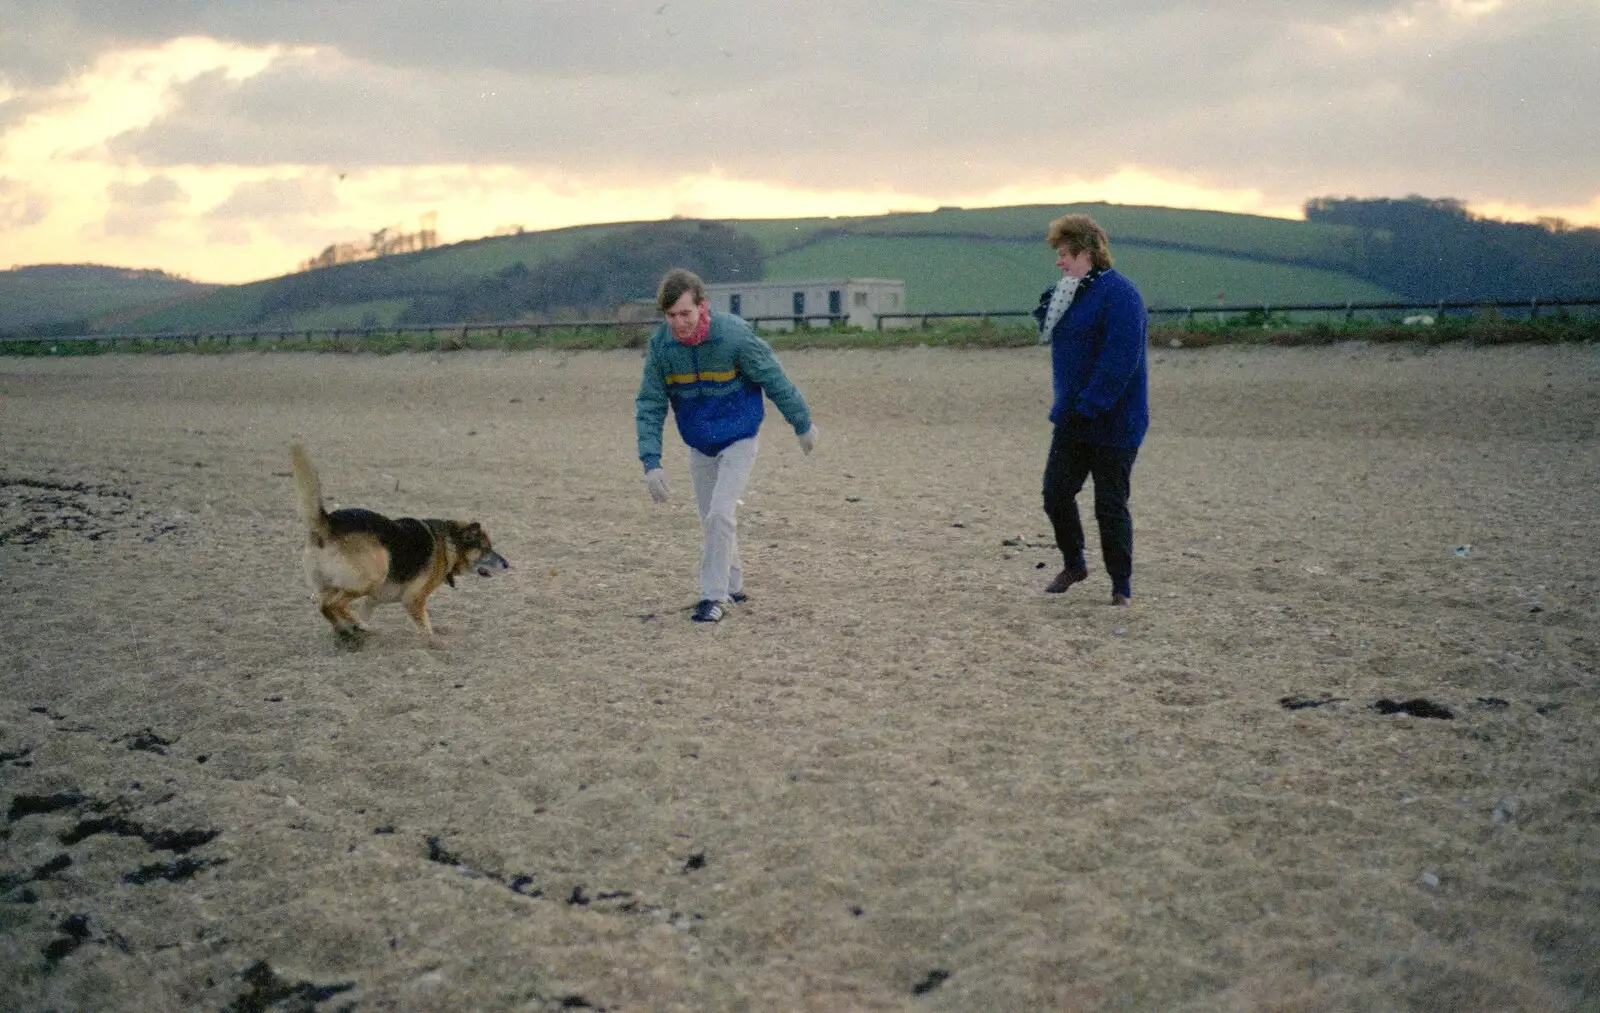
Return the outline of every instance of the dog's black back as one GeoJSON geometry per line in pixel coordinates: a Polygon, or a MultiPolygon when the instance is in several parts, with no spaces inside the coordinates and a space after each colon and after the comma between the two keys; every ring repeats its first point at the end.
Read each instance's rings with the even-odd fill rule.
{"type": "Polygon", "coordinates": [[[409,581],[431,563],[435,549],[434,535],[427,524],[417,519],[408,517],[392,519],[374,511],[361,508],[342,508],[327,514],[332,535],[367,534],[376,538],[389,554],[388,579],[397,583],[409,581]]]}

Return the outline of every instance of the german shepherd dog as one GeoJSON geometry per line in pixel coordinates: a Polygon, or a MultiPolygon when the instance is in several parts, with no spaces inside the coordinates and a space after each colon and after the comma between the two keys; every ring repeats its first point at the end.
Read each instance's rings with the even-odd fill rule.
{"type": "Polygon", "coordinates": [[[291,446],[291,458],[301,514],[308,531],[303,560],[307,581],[318,599],[321,612],[341,638],[353,640],[366,630],[364,623],[377,603],[402,602],[411,618],[431,641],[434,633],[427,609],[427,599],[442,583],[455,587],[455,578],[473,569],[483,578],[509,568],[509,563],[492,549],[489,536],[479,523],[440,519],[390,518],[368,509],[346,508],[329,512],[324,508],[319,477],[299,444],[291,446]]]}

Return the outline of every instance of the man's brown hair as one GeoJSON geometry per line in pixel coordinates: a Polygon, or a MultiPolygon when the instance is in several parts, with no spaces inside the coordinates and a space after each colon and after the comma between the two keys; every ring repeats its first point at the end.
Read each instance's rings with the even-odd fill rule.
{"type": "Polygon", "coordinates": [[[658,308],[663,312],[669,310],[682,296],[685,292],[693,292],[696,305],[706,303],[708,296],[706,286],[702,279],[693,272],[682,268],[673,268],[665,274],[658,288],[657,299],[658,308]]]}
{"type": "Polygon", "coordinates": [[[1065,247],[1069,254],[1075,255],[1086,251],[1090,253],[1092,266],[1097,269],[1109,269],[1114,265],[1105,231],[1089,216],[1082,214],[1068,214],[1052,221],[1047,232],[1047,242],[1053,248],[1059,249],[1065,247]]]}

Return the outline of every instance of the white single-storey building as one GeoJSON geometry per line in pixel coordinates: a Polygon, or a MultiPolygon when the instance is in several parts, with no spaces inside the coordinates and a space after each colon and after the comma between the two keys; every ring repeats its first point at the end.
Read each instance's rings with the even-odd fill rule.
{"type": "Polygon", "coordinates": [[[876,329],[879,314],[905,313],[905,283],[900,279],[849,278],[784,282],[770,281],[706,284],[712,310],[731,313],[766,328],[792,330],[799,320],[810,326],[827,327],[831,318],[844,318],[843,322],[852,327],[876,329]]]}

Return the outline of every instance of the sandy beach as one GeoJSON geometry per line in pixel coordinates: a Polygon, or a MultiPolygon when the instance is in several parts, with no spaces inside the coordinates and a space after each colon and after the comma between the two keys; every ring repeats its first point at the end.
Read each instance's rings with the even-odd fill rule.
{"type": "Polygon", "coordinates": [[[0,360],[0,979],[0,1008],[22,1010],[943,1010],[1578,1010],[1600,1005],[1600,347],[1353,346],[1152,351],[1152,427],[1134,472],[1135,605],[1115,610],[1093,548],[1090,579],[1063,596],[1040,593],[1060,564],[1038,494],[1048,437],[1048,353],[1039,349],[779,352],[816,414],[822,442],[808,458],[771,407],[739,529],[750,600],[715,627],[689,623],[699,537],[682,445],[668,424],[669,504],[650,503],[632,434],[639,353],[231,354],[0,360]],[[427,645],[398,606],[381,607],[358,650],[339,645],[305,589],[287,447],[299,439],[319,468],[329,504],[482,521],[514,569],[434,596],[438,643],[427,645]]]}

